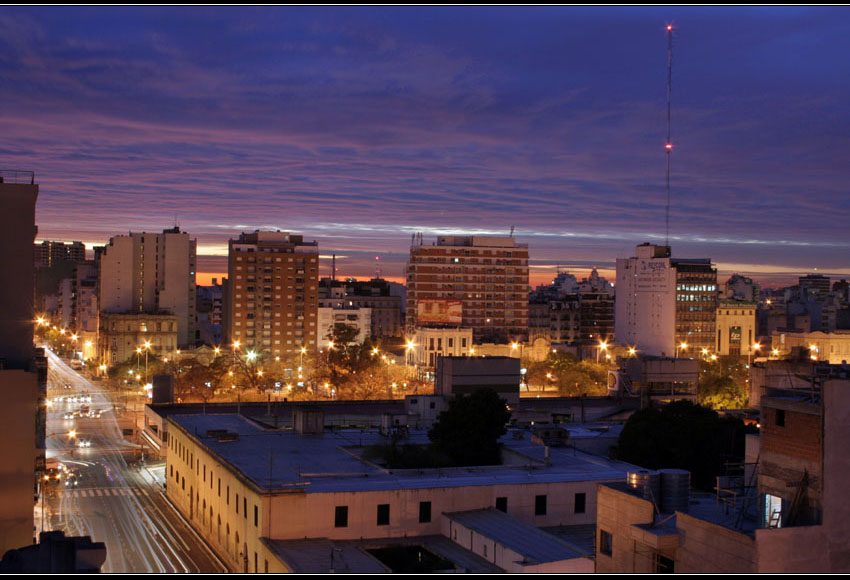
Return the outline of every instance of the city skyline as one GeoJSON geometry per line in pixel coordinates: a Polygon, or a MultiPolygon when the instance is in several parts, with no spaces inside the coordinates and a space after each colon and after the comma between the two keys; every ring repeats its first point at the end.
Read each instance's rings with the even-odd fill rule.
{"type": "MultiPolygon", "coordinates": [[[[849,278],[845,162],[848,155],[847,64],[840,57],[850,46],[846,8],[494,8],[474,7],[322,8],[0,8],[0,55],[5,73],[3,166],[34,170],[41,187],[37,218],[40,238],[101,244],[126,231],[160,231],[176,223],[198,241],[199,284],[226,271],[227,240],[257,229],[279,229],[317,240],[322,256],[337,255],[338,275],[367,277],[380,268],[387,279],[402,279],[412,233],[422,232],[427,244],[439,235],[513,235],[530,248],[529,270],[532,286],[552,278],[559,264],[582,276],[594,264],[611,280],[615,259],[632,256],[636,244],[664,242],[666,71],[666,23],[674,25],[671,243],[674,257],[711,257],[723,280],[735,271],[778,285],[810,272],[849,278]]],[[[320,275],[329,275],[330,260],[322,260],[320,275]]]]}

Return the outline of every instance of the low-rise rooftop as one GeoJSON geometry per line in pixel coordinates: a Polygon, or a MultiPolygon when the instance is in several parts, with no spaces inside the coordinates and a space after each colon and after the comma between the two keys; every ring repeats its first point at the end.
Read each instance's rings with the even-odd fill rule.
{"type": "MultiPolygon", "coordinates": [[[[168,418],[177,429],[196,439],[198,443],[253,484],[261,492],[295,491],[309,493],[428,488],[504,484],[547,483],[562,481],[616,481],[625,479],[626,472],[636,466],[584,453],[569,447],[552,447],[547,465],[543,447],[529,441],[529,436],[519,439],[509,434],[501,441],[511,461],[507,465],[433,469],[387,469],[363,459],[361,454],[365,447],[389,442],[377,429],[352,429],[324,430],[320,435],[301,434],[291,429],[272,429],[237,414],[208,415],[173,415],[168,418]],[[218,436],[223,430],[232,435],[226,437],[218,436]]],[[[428,443],[426,432],[413,430],[404,443],[428,443]]]]}

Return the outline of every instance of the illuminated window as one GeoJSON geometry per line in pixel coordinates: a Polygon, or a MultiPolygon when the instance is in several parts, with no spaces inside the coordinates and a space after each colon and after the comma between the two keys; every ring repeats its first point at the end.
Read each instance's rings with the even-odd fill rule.
{"type": "Polygon", "coordinates": [[[764,499],[764,515],[765,519],[764,524],[764,528],[782,528],[782,517],[783,513],[782,506],[782,498],[769,494],[765,494],[764,499]]]}

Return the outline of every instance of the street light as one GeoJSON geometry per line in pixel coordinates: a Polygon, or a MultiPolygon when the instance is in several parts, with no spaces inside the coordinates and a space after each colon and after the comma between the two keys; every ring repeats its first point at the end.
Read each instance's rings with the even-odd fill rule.
{"type": "Polygon", "coordinates": [[[405,358],[406,362],[406,366],[409,366],[410,352],[411,351],[415,349],[416,345],[414,341],[412,340],[408,340],[406,346],[406,354],[405,358]]]}
{"type": "Polygon", "coordinates": [[[600,341],[597,352],[596,362],[598,365],[599,361],[600,353],[603,351],[607,351],[608,346],[606,341],[600,341]]]}
{"type": "Polygon", "coordinates": [[[151,342],[149,341],[145,341],[143,347],[144,345],[145,353],[145,383],[149,382],[148,381],[148,353],[151,347],[151,342]]]}
{"type": "Polygon", "coordinates": [[[748,355],[748,367],[751,363],[752,353],[753,350],[758,351],[760,350],[761,346],[759,343],[754,343],[749,350],[748,355]]]}
{"type": "Polygon", "coordinates": [[[676,358],[678,358],[679,352],[680,349],[682,351],[686,351],[689,345],[685,342],[681,342],[678,346],[676,350],[676,358]]]}

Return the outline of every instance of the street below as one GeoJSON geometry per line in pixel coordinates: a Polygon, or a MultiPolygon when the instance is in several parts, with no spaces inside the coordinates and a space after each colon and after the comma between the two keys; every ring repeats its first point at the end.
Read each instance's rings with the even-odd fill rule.
{"type": "Polygon", "coordinates": [[[54,353],[45,348],[48,358],[48,390],[47,449],[48,465],[55,457],[61,466],[59,478],[47,482],[36,508],[36,529],[61,530],[68,536],[89,535],[93,541],[106,543],[107,557],[101,571],[105,573],[211,573],[227,571],[166,499],[163,488],[164,464],[154,461],[138,444],[136,427],[143,414],[144,395],[119,393],[91,381],[70,367],[54,353]]]}

